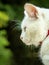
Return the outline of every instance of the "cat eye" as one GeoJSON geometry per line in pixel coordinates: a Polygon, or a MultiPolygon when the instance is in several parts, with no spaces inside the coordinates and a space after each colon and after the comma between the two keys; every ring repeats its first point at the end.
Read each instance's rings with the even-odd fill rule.
{"type": "Polygon", "coordinates": [[[24,27],[24,31],[26,31],[26,27],[24,27]]]}

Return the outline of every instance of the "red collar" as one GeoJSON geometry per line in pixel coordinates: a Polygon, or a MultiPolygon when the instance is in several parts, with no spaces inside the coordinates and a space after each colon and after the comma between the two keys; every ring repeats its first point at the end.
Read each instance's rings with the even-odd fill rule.
{"type": "Polygon", "coordinates": [[[49,31],[48,29],[48,33],[46,37],[49,35],[49,31]]]}
{"type": "MultiPolygon", "coordinates": [[[[48,32],[44,40],[49,36],[49,29],[48,32]]],[[[43,41],[41,41],[40,44],[41,45],[43,41]]]]}

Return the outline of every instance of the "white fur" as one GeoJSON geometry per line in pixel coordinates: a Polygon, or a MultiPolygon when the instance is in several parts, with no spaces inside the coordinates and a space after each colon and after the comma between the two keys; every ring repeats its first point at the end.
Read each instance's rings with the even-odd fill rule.
{"type": "MultiPolygon", "coordinates": [[[[38,16],[37,20],[34,16],[33,18],[29,17],[29,16],[26,11],[24,12],[25,14],[24,18],[21,24],[21,28],[22,30],[21,37],[24,39],[20,39],[27,45],[31,45],[32,44],[36,46],[38,46],[40,43],[39,42],[44,40],[47,34],[47,32],[49,28],[49,9],[42,8],[38,7],[35,6],[38,12],[37,16],[38,16]],[[24,31],[24,27],[26,27],[26,31],[24,31]]],[[[49,36],[43,43],[40,50],[40,56],[42,60],[42,61],[44,64],[45,65],[49,65],[49,59],[46,58],[49,58],[49,36]]]]}
{"type": "Polygon", "coordinates": [[[40,56],[42,60],[42,61],[44,64],[45,65],[49,65],[49,35],[44,41],[42,44],[40,51],[40,56]]]}

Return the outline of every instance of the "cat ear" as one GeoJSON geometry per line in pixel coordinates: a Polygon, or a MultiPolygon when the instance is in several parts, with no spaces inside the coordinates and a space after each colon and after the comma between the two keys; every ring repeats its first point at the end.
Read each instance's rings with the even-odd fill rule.
{"type": "Polygon", "coordinates": [[[24,5],[24,8],[27,13],[30,17],[36,17],[37,18],[38,11],[37,10],[35,6],[31,4],[27,3],[24,5]]]}

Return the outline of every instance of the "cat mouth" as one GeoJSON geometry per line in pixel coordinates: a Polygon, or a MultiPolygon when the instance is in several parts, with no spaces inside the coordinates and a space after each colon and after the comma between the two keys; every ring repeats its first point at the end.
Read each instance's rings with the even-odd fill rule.
{"type": "Polygon", "coordinates": [[[27,45],[32,45],[30,44],[31,40],[30,40],[26,41],[22,41],[27,45]]]}

